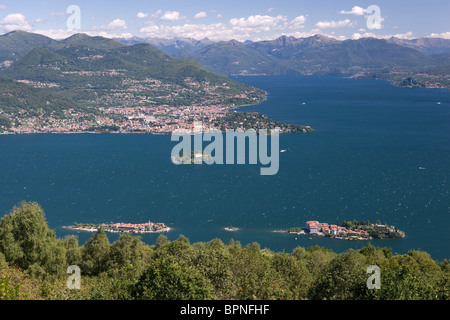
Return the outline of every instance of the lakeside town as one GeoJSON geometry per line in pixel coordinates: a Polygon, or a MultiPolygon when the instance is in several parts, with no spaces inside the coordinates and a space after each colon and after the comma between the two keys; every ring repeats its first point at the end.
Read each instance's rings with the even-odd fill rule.
{"type": "Polygon", "coordinates": [[[324,236],[337,239],[350,240],[369,240],[373,239],[400,238],[405,238],[405,233],[394,226],[378,223],[374,224],[367,221],[345,221],[343,225],[323,223],[316,221],[307,221],[305,227],[301,228],[295,227],[289,229],[285,232],[299,234],[306,234],[320,236],[324,236]]]}
{"type": "Polygon", "coordinates": [[[155,233],[169,232],[172,229],[163,223],[154,223],[150,222],[145,223],[135,224],[129,223],[97,224],[74,223],[72,226],[67,226],[62,228],[78,231],[97,232],[100,228],[104,230],[102,231],[113,233],[132,233],[136,234],[155,233]]]}
{"type": "MultiPolygon", "coordinates": [[[[138,80],[126,77],[122,79],[120,88],[103,89],[98,92],[92,88],[72,89],[85,97],[79,101],[85,108],[71,108],[50,112],[41,108],[30,106],[30,110],[18,109],[12,113],[2,109],[0,104],[0,116],[4,120],[0,125],[0,134],[40,133],[71,133],[92,132],[169,134],[176,130],[191,130],[194,121],[202,121],[208,129],[220,129],[223,125],[223,120],[229,114],[231,109],[248,104],[258,104],[265,99],[264,93],[255,88],[247,88],[239,92],[232,90],[228,84],[214,85],[207,81],[200,82],[188,77],[184,78],[183,85],[169,83],[165,83],[156,79],[149,78],[138,80]]],[[[38,88],[47,87],[52,84],[22,80],[18,82],[38,88]]],[[[87,76],[84,71],[77,71],[79,76],[87,76]]]]}
{"type": "Polygon", "coordinates": [[[195,106],[177,107],[161,106],[159,107],[146,107],[126,108],[112,107],[105,109],[99,108],[104,114],[93,118],[74,110],[66,110],[64,118],[37,116],[27,117],[20,120],[20,126],[0,127],[0,134],[71,133],[136,133],[159,134],[171,134],[175,131],[193,132],[194,128],[194,121],[202,121],[204,131],[244,130],[253,129],[277,129],[282,133],[294,132],[299,133],[305,133],[315,131],[309,126],[280,123],[272,120],[263,115],[256,112],[243,112],[229,111],[229,108],[221,106],[195,106]],[[115,119],[108,115],[122,115],[123,119],[115,119]]]}
{"type": "MultiPolygon", "coordinates": [[[[53,110],[35,105],[13,109],[0,106],[0,134],[68,133],[131,133],[170,134],[176,130],[192,131],[195,121],[202,121],[205,131],[219,130],[223,132],[228,129],[269,129],[280,128],[280,133],[293,132],[303,133],[315,131],[311,127],[276,122],[261,114],[254,112],[238,112],[234,109],[242,106],[259,104],[266,99],[267,92],[251,87],[244,87],[239,90],[234,89],[226,82],[217,85],[207,81],[197,81],[190,77],[184,78],[180,84],[168,83],[153,78],[135,79],[127,75],[124,70],[108,70],[108,77],[114,77],[122,85],[99,89],[88,86],[75,87],[70,90],[71,94],[78,96],[77,107],[65,107],[53,110]]],[[[18,80],[19,83],[37,88],[58,88],[58,84],[47,81],[18,80]]],[[[71,71],[70,75],[84,78],[99,76],[92,71],[71,71]]],[[[66,91],[59,91],[61,95],[66,91]]]]}

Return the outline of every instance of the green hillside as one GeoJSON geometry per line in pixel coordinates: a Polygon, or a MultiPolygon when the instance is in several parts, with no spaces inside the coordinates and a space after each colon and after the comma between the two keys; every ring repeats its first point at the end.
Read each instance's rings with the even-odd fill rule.
{"type": "Polygon", "coordinates": [[[28,85],[7,80],[0,80],[0,108],[3,113],[15,114],[26,113],[30,115],[38,115],[43,113],[48,115],[53,112],[61,112],[68,109],[85,110],[85,108],[73,101],[63,98],[51,93],[46,90],[32,87],[28,85]]]}
{"type": "Polygon", "coordinates": [[[52,43],[46,47],[36,47],[9,67],[0,71],[0,79],[9,80],[3,99],[3,119],[7,118],[17,126],[5,128],[10,132],[74,132],[109,129],[119,130],[127,132],[170,132],[177,128],[170,125],[189,126],[193,116],[213,115],[213,119],[222,114],[224,109],[242,105],[257,104],[266,97],[264,91],[208,71],[194,60],[173,58],[148,44],[140,44],[129,46],[116,40],[77,34],[67,39],[52,43]],[[191,113],[179,112],[179,108],[192,108],[195,106],[205,111],[191,113]],[[35,88],[40,88],[35,100],[31,99],[35,88]],[[16,92],[22,90],[27,93],[20,98],[16,92]],[[37,120],[32,117],[38,114],[40,118],[37,120]],[[51,113],[51,120],[47,119],[51,113]]]}
{"type": "Polygon", "coordinates": [[[432,259],[428,253],[420,250],[412,250],[405,254],[394,253],[391,249],[368,246],[339,253],[317,246],[307,248],[298,246],[291,252],[274,252],[255,242],[244,246],[238,241],[231,240],[226,244],[217,238],[207,242],[191,243],[188,238],[181,236],[172,242],[164,235],[159,236],[155,245],[147,245],[140,238],[124,232],[112,244],[102,227],[84,244],[79,244],[78,237],[72,235],[60,240],[48,226],[43,209],[38,203],[22,203],[14,208],[0,220],[0,299],[14,300],[31,299],[62,300],[263,300],[450,300],[450,265],[448,259],[441,262],[432,259]],[[69,265],[79,266],[81,273],[81,282],[78,290],[69,290],[66,270],[69,265]],[[368,288],[368,280],[373,279],[367,268],[376,265],[380,271],[379,288],[374,290],[368,288]],[[23,228],[29,230],[25,234],[23,228]]]}
{"type": "Polygon", "coordinates": [[[67,39],[50,48],[35,48],[9,68],[3,71],[0,75],[10,79],[21,80],[42,81],[56,83],[63,89],[71,89],[91,86],[103,89],[108,89],[119,86],[124,79],[133,79],[140,80],[150,77],[165,82],[182,85],[187,77],[199,82],[208,82],[213,85],[221,85],[226,82],[231,89],[237,93],[244,89],[249,89],[249,86],[219,75],[214,74],[204,69],[199,63],[189,59],[179,59],[171,57],[148,44],[139,44],[131,46],[127,46],[118,41],[97,37],[90,37],[83,35],[78,35],[67,39]],[[113,76],[105,76],[104,72],[113,74],[113,76]],[[92,74],[83,77],[83,72],[92,74]]]}
{"type": "Polygon", "coordinates": [[[0,36],[0,64],[4,61],[10,60],[11,61],[15,61],[23,57],[33,49],[37,47],[48,47],[54,45],[57,41],[47,37],[37,34],[30,33],[21,31],[14,31],[0,36]]]}

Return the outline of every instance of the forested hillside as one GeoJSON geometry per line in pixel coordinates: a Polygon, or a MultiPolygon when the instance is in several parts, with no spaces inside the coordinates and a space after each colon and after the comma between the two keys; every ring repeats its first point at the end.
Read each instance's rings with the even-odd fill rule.
{"type": "Polygon", "coordinates": [[[277,252],[262,248],[257,242],[244,246],[235,240],[225,244],[219,239],[191,244],[184,235],[171,242],[162,234],[155,245],[148,245],[130,234],[121,234],[120,239],[112,243],[101,229],[84,244],[80,245],[74,235],[59,240],[53,231],[48,228],[42,208],[36,203],[21,203],[0,220],[0,299],[34,299],[129,300],[152,299],[158,300],[255,299],[306,299],[313,300],[330,299],[335,300],[450,299],[450,265],[448,261],[436,262],[425,251],[413,250],[406,254],[394,254],[389,248],[377,248],[370,245],[359,250],[349,250],[340,254],[317,246],[308,248],[297,247],[291,253],[277,252]],[[81,288],[77,290],[68,290],[66,269],[70,265],[79,265],[81,272],[81,288]],[[367,268],[371,265],[378,265],[381,271],[381,289],[368,290],[367,285],[367,268]]]}

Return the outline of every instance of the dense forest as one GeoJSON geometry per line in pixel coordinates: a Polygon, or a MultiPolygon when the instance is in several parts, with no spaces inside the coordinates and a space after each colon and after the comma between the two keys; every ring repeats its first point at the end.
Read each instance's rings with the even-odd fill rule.
{"type": "Polygon", "coordinates": [[[49,229],[43,209],[36,203],[22,202],[0,220],[0,299],[65,300],[223,300],[227,299],[250,300],[254,299],[265,300],[275,299],[286,300],[390,300],[394,299],[407,300],[450,300],[450,261],[436,262],[428,253],[415,249],[406,254],[395,254],[388,248],[377,248],[371,245],[358,250],[349,250],[340,254],[317,246],[307,248],[297,247],[291,253],[277,252],[262,248],[257,242],[244,246],[240,242],[230,241],[227,245],[218,239],[191,244],[184,235],[172,242],[164,235],[160,235],[155,245],[146,245],[140,238],[125,233],[116,241],[111,244],[106,234],[101,228],[82,246],[74,235],[58,240],[54,231],[49,229]],[[367,267],[376,264],[381,270],[381,289],[367,289],[367,267]],[[78,265],[81,271],[81,289],[68,289],[67,282],[69,276],[66,272],[69,265],[78,265]]]}

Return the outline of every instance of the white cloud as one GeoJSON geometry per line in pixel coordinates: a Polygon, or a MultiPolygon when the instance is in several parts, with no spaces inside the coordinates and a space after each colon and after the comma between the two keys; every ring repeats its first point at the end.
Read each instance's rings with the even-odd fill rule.
{"type": "Polygon", "coordinates": [[[124,29],[124,30],[128,29],[128,27],[126,21],[121,19],[115,19],[108,24],[107,29],[109,30],[120,29],[124,29]]]}
{"type": "Polygon", "coordinates": [[[0,31],[1,33],[10,32],[16,30],[29,31],[33,28],[32,27],[26,19],[26,17],[22,14],[19,13],[15,14],[11,14],[7,15],[4,19],[0,20],[0,31]]]}
{"type": "MultiPolygon", "coordinates": [[[[44,30],[37,30],[32,32],[39,34],[58,40],[65,39],[71,36],[80,32],[79,30],[59,29],[48,29],[44,30]]],[[[134,35],[130,33],[112,33],[105,31],[85,31],[82,32],[90,36],[99,36],[112,39],[113,38],[132,38],[134,35]]]]}
{"type": "Polygon", "coordinates": [[[265,16],[258,15],[254,15],[247,18],[234,18],[230,20],[228,24],[234,29],[243,31],[248,30],[252,32],[260,32],[269,31],[273,29],[280,29],[281,27],[280,23],[287,23],[287,17],[285,16],[279,15],[275,17],[271,16],[263,15],[265,16]]]}
{"type": "Polygon", "coordinates": [[[94,26],[93,29],[95,31],[101,30],[105,30],[110,31],[120,29],[124,30],[128,29],[128,27],[126,21],[121,19],[116,19],[112,21],[107,25],[105,26],[94,26]]]}
{"type": "Polygon", "coordinates": [[[36,20],[35,18],[35,23],[44,23],[45,21],[45,20],[41,18],[37,18],[36,20]]]}
{"type": "Polygon", "coordinates": [[[358,6],[354,6],[351,11],[348,11],[342,10],[338,13],[343,14],[351,14],[355,15],[360,16],[364,15],[366,13],[366,9],[363,8],[358,6]]]}
{"type": "Polygon", "coordinates": [[[181,19],[180,14],[180,12],[176,11],[167,11],[161,16],[160,20],[165,21],[177,21],[181,19]]]}
{"type": "Polygon", "coordinates": [[[140,29],[140,32],[149,37],[161,37],[166,38],[185,37],[197,39],[209,38],[216,41],[233,39],[243,41],[256,36],[260,37],[264,37],[266,33],[271,33],[272,31],[295,30],[301,29],[306,19],[304,16],[299,16],[289,22],[286,16],[280,15],[276,16],[262,15],[254,15],[249,17],[235,18],[231,19],[227,22],[210,24],[188,24],[171,26],[167,25],[157,25],[153,22],[149,22],[146,27],[140,29]]]}
{"type": "Polygon", "coordinates": [[[392,36],[400,39],[412,39],[413,37],[413,32],[410,31],[402,34],[396,34],[392,36]]]}
{"type": "Polygon", "coordinates": [[[203,11],[204,12],[201,12],[197,13],[194,17],[194,19],[199,19],[207,17],[207,13],[203,11]]]}
{"type": "Polygon", "coordinates": [[[370,37],[380,39],[389,39],[393,37],[399,38],[400,39],[404,39],[408,40],[409,39],[413,39],[413,32],[410,31],[402,34],[395,34],[381,35],[377,35],[373,33],[369,32],[365,32],[364,34],[357,33],[353,33],[351,39],[356,40],[358,39],[370,37]]]}
{"type": "Polygon", "coordinates": [[[314,26],[320,29],[331,28],[340,28],[349,26],[353,26],[353,24],[350,19],[344,19],[346,20],[332,21],[320,21],[314,26]]]}
{"type": "Polygon", "coordinates": [[[288,24],[288,29],[294,29],[294,30],[303,28],[306,21],[306,17],[302,15],[295,18],[291,21],[288,24]]]}
{"type": "Polygon", "coordinates": [[[139,12],[137,15],[137,18],[142,19],[148,17],[148,13],[139,12]]]}
{"type": "Polygon", "coordinates": [[[217,18],[222,18],[224,16],[221,14],[217,14],[217,18]]]}
{"type": "Polygon", "coordinates": [[[372,33],[366,33],[363,35],[359,33],[353,33],[353,34],[351,38],[352,40],[356,40],[360,39],[364,37],[374,37],[376,36],[372,33]]]}
{"type": "Polygon", "coordinates": [[[67,38],[77,33],[79,33],[79,30],[59,29],[47,29],[45,30],[34,30],[33,33],[41,34],[42,35],[58,40],[67,38]]]}
{"type": "Polygon", "coordinates": [[[445,32],[441,33],[433,33],[428,37],[439,38],[450,39],[450,32],[445,32]]]}
{"type": "Polygon", "coordinates": [[[338,12],[341,14],[349,14],[359,16],[364,16],[371,27],[367,26],[371,29],[380,29],[383,27],[381,23],[384,21],[384,18],[380,16],[376,19],[376,15],[378,15],[382,14],[380,13],[380,9],[379,7],[375,5],[371,5],[366,9],[358,6],[354,6],[350,11],[342,10],[338,12]],[[373,13],[377,14],[375,15],[370,15],[373,13]],[[366,19],[371,19],[370,21],[366,19]]]}
{"type": "Polygon", "coordinates": [[[162,12],[162,10],[160,9],[158,10],[149,17],[152,18],[157,18],[161,16],[162,12]]]}
{"type": "Polygon", "coordinates": [[[7,8],[6,4],[0,4],[0,10],[6,10],[7,8]]]}

